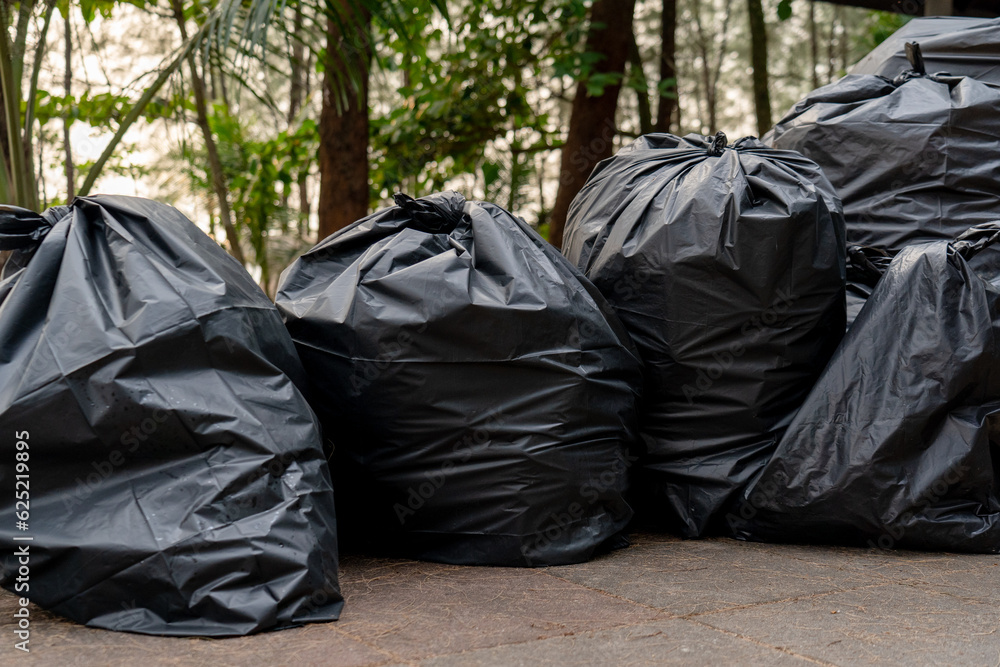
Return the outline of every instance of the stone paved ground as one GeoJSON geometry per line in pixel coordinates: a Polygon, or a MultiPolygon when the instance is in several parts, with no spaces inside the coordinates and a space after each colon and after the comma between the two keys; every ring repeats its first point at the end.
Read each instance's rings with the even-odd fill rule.
{"type": "Polygon", "coordinates": [[[5,665],[313,665],[347,666],[378,665],[498,665],[795,664],[1000,665],[1000,557],[752,544],[729,540],[681,541],[666,536],[634,535],[632,546],[586,564],[538,570],[460,567],[400,560],[346,558],[342,565],[342,585],[348,602],[341,621],[237,639],[215,640],[158,638],[88,629],[35,610],[30,656],[13,650],[12,594],[0,594],[0,664],[5,665]]]}

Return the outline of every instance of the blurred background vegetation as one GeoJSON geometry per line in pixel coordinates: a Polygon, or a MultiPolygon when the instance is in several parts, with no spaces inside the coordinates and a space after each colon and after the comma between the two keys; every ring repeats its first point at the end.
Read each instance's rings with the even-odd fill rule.
{"type": "Polygon", "coordinates": [[[0,199],[39,211],[83,194],[106,192],[147,196],[176,205],[242,261],[272,296],[281,270],[316,241],[390,201],[394,191],[419,196],[445,188],[498,203],[529,221],[558,245],[568,204],[597,161],[644,132],[661,131],[739,136],[762,133],[808,91],[837,79],[855,62],[909,19],[905,16],[804,0],[512,0],[503,3],[466,0],[24,0],[0,0],[6,34],[0,41],[0,93],[6,118],[0,133],[0,199]]]}

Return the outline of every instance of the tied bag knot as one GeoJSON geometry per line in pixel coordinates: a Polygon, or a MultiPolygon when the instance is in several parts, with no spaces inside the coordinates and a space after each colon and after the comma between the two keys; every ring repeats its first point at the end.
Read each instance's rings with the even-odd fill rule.
{"type": "Polygon", "coordinates": [[[431,233],[450,233],[466,219],[465,206],[466,199],[459,194],[452,192],[439,196],[425,197],[417,199],[403,193],[394,193],[393,198],[395,204],[409,214],[413,222],[411,226],[417,229],[431,233]]]}

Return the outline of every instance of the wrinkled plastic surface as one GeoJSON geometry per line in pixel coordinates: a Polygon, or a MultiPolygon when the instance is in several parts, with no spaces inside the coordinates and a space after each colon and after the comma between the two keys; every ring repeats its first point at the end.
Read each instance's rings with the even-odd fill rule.
{"type": "Polygon", "coordinates": [[[1000,18],[933,17],[913,18],[850,69],[851,74],[879,75],[892,79],[911,68],[905,53],[905,43],[915,41],[920,44],[928,72],[973,77],[985,83],[1000,85],[1000,18]]]}
{"type": "MultiPolygon", "coordinates": [[[[0,523],[5,587],[13,590],[19,564],[11,544],[30,545],[30,601],[92,627],[152,634],[226,636],[337,618],[343,604],[337,582],[337,547],[333,495],[317,420],[293,381],[304,382],[302,367],[276,310],[242,267],[174,208],[137,198],[103,196],[76,199],[71,206],[48,210],[35,227],[51,226],[28,262],[0,283],[0,444],[0,510],[9,520],[0,523]],[[29,445],[30,518],[26,532],[15,531],[15,434],[23,432],[29,445]],[[12,542],[15,535],[30,535],[31,542],[12,542]]],[[[9,211],[0,213],[0,244],[30,249],[9,211]]]]}
{"type": "Polygon", "coordinates": [[[781,434],[841,338],[845,324],[845,240],[839,201],[817,165],[796,153],[774,150],[749,137],[728,148],[712,138],[647,135],[599,165],[570,207],[564,251],[612,303],[645,361],[645,394],[640,420],[643,444],[636,479],[641,506],[637,510],[690,537],[714,531],[726,507],[767,461],[781,434]]]}
{"type": "Polygon", "coordinates": [[[596,290],[555,250],[519,219],[490,203],[468,202],[452,191],[415,200],[398,195],[400,205],[382,210],[333,235],[297,260],[283,275],[276,300],[316,389],[315,407],[333,439],[339,519],[345,544],[423,559],[463,564],[538,566],[583,561],[617,535],[632,515],[623,497],[627,482],[627,447],[635,435],[635,400],[641,384],[641,367],[620,324],[596,290]]]}
{"type": "Polygon", "coordinates": [[[984,233],[994,242],[1000,234],[1000,223],[970,232],[979,242],[933,242],[906,247],[893,261],[787,431],[773,457],[728,519],[735,535],[746,539],[867,544],[871,546],[994,553],[1000,551],[1000,444],[997,439],[1000,422],[1000,290],[976,274],[964,257],[981,247],[984,233]]]}
{"type": "Polygon", "coordinates": [[[912,73],[902,75],[894,82],[872,75],[848,75],[836,83],[817,89],[796,105],[763,140],[777,148],[798,151],[819,164],[843,201],[848,243],[882,248],[894,254],[916,240],[953,239],[972,226],[1000,219],[1000,162],[995,151],[1000,142],[1000,90],[968,77],[922,76],[912,73]]]}
{"type": "Polygon", "coordinates": [[[893,255],[884,249],[861,246],[849,246],[847,254],[847,292],[846,297],[847,325],[848,329],[852,325],[878,282],[891,262],[893,255]]]}

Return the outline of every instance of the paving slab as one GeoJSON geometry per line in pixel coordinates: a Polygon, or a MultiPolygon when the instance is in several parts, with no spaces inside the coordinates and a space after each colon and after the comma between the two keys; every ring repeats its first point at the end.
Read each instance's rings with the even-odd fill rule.
{"type": "Polygon", "coordinates": [[[1000,599],[991,602],[964,600],[915,585],[889,583],[882,586],[815,596],[790,601],[700,615],[696,621],[802,655],[836,664],[955,665],[998,665],[1000,657],[1000,599]]]}
{"type": "Polygon", "coordinates": [[[13,648],[13,613],[16,608],[16,597],[4,591],[0,598],[0,665],[37,665],[67,667],[97,665],[131,667],[146,665],[208,665],[223,667],[270,667],[276,665],[315,665],[334,664],[340,667],[358,667],[393,662],[395,657],[340,632],[335,623],[319,624],[240,638],[214,639],[157,637],[87,628],[30,605],[32,624],[29,654],[13,648]]]}
{"type": "Polygon", "coordinates": [[[884,578],[861,567],[847,567],[845,558],[801,557],[818,549],[795,547],[789,554],[784,546],[719,539],[688,541],[664,539],[654,535],[635,535],[632,548],[587,563],[551,569],[552,574],[566,580],[615,594],[625,599],[656,607],[675,615],[688,615],[841,590],[847,590],[885,583],[884,578]]]}
{"type": "Polygon", "coordinates": [[[408,660],[576,633],[582,631],[634,624],[666,616],[658,610],[626,601],[549,575],[547,570],[475,567],[458,567],[408,562],[348,561],[343,565],[347,575],[342,585],[346,601],[345,612],[338,624],[341,630],[369,644],[408,660]]]}
{"type": "Polygon", "coordinates": [[[716,664],[739,665],[809,665],[813,662],[786,652],[680,619],[572,635],[434,658],[421,662],[422,667],[490,667],[496,665],[534,667],[565,665],[569,663],[581,667],[660,665],[695,665],[716,664]]]}
{"type": "Polygon", "coordinates": [[[903,665],[948,664],[1000,665],[1000,557],[815,546],[753,544],[723,539],[684,541],[665,535],[637,534],[630,547],[581,565],[544,569],[474,568],[392,559],[351,556],[342,559],[341,581],[347,602],[341,621],[240,638],[217,640],[153,637],[88,629],[32,606],[31,654],[13,649],[14,595],[0,591],[0,665],[123,665],[164,665],[388,667],[396,666],[509,665],[817,664],[830,665],[878,664],[903,665]]]}

